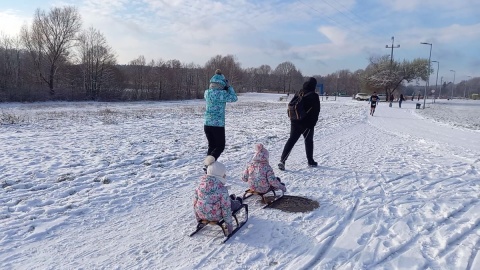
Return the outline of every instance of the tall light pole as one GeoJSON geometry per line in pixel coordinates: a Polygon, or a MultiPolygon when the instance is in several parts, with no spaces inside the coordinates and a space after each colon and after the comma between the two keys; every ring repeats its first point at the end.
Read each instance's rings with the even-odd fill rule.
{"type": "Polygon", "coordinates": [[[452,90],[451,99],[453,99],[453,96],[455,84],[455,77],[456,71],[454,70],[449,70],[454,73],[454,77],[452,86],[452,90]]]}
{"type": "Polygon", "coordinates": [[[428,77],[425,88],[424,96],[424,100],[423,109],[425,109],[426,98],[427,92],[427,87],[429,86],[429,82],[431,67],[430,68],[431,62],[431,55],[432,47],[433,47],[432,43],[422,42],[419,44],[430,45],[429,63],[428,68],[428,77]]]}
{"type": "Polygon", "coordinates": [[[441,91],[443,87],[443,76],[441,76],[441,83],[439,93],[439,100],[441,97],[441,91]]]}
{"type": "MultiPolygon", "coordinates": [[[[386,48],[391,48],[391,53],[390,70],[390,74],[391,74],[393,66],[393,52],[394,48],[399,48],[400,46],[399,44],[395,46],[394,45],[394,37],[393,35],[391,39],[392,41],[392,45],[390,46],[386,45],[386,48]]],[[[387,97],[386,96],[387,100],[390,100],[390,108],[391,106],[392,108],[392,104],[393,100],[391,100],[390,99],[390,93],[388,93],[387,89],[387,85],[385,90],[387,97]]]]}
{"type": "MultiPolygon", "coordinates": [[[[466,90],[467,86],[466,88],[467,82],[467,80],[465,80],[464,91],[464,100],[466,97],[466,90]]],[[[467,76],[467,78],[471,78],[471,76],[467,76]]]]}
{"type": "Polygon", "coordinates": [[[390,62],[391,66],[393,62],[393,50],[394,48],[398,48],[401,46],[399,45],[394,46],[394,39],[393,35],[391,39],[392,41],[392,45],[390,46],[386,45],[386,48],[391,48],[391,64],[390,62]]]}
{"type": "Polygon", "coordinates": [[[340,73],[336,74],[336,91],[338,94],[338,82],[339,74],[340,73]]]}
{"type": "MultiPolygon", "coordinates": [[[[434,60],[430,62],[436,62],[437,64],[437,70],[436,79],[436,83],[435,90],[438,91],[437,86],[438,88],[437,84],[438,80],[439,63],[439,61],[437,61],[434,60]]],[[[434,98],[434,103],[435,101],[435,96],[434,98]]]]}

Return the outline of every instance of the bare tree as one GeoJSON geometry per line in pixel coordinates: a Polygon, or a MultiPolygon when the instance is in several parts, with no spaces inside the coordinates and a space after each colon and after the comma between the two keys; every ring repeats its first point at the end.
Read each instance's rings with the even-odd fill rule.
{"type": "Polygon", "coordinates": [[[346,94],[350,96],[360,91],[361,86],[361,82],[364,71],[365,70],[359,69],[352,73],[352,76],[350,81],[349,82],[349,87],[347,90],[346,94]]]}
{"type": "Polygon", "coordinates": [[[165,98],[166,84],[166,79],[164,69],[165,71],[165,63],[166,62],[161,59],[160,59],[155,62],[154,60],[153,66],[153,70],[149,74],[149,82],[151,85],[153,90],[153,94],[152,99],[156,99],[161,100],[165,98]]]}
{"type": "MultiPolygon", "coordinates": [[[[236,59],[233,55],[229,55],[225,56],[218,55],[211,58],[205,65],[205,69],[207,73],[213,75],[216,69],[221,69],[223,74],[226,76],[230,83],[234,86],[236,91],[241,91],[240,84],[243,73],[240,63],[236,59]]],[[[208,80],[211,77],[208,77],[206,83],[208,86],[208,80]]]]}
{"type": "Polygon", "coordinates": [[[103,87],[108,87],[109,69],[116,64],[116,57],[111,47],[107,43],[106,39],[103,34],[91,27],[80,34],[78,41],[79,59],[83,77],[83,86],[88,99],[96,100],[99,96],[99,94],[103,87]]]}
{"type": "Polygon", "coordinates": [[[185,72],[185,76],[184,80],[185,84],[185,99],[199,98],[199,94],[202,89],[204,90],[203,80],[198,80],[202,77],[203,71],[202,73],[202,69],[200,66],[193,63],[188,64],[184,65],[185,72]]]}
{"type": "Polygon", "coordinates": [[[288,61],[281,63],[275,68],[274,73],[275,75],[279,76],[280,82],[280,86],[284,93],[288,91],[288,93],[290,93],[292,89],[293,76],[297,70],[294,64],[288,61]]]}
{"type": "Polygon", "coordinates": [[[33,22],[30,28],[26,26],[22,27],[21,35],[22,39],[34,62],[37,73],[41,80],[47,84],[50,90],[51,95],[55,94],[54,86],[57,72],[60,67],[66,62],[69,57],[71,48],[81,27],[81,18],[76,8],[72,7],[56,7],[51,9],[48,14],[44,11],[37,9],[34,16],[33,22]]]}
{"type": "Polygon", "coordinates": [[[2,75],[0,79],[0,89],[13,89],[18,87],[21,82],[20,77],[20,58],[21,50],[19,38],[13,38],[2,34],[0,37],[0,74],[2,75]]]}
{"type": "Polygon", "coordinates": [[[133,89],[135,92],[135,99],[141,99],[143,92],[146,87],[146,76],[147,78],[146,69],[147,71],[146,64],[145,56],[141,55],[139,57],[129,62],[129,65],[133,67],[133,76],[131,77],[132,81],[133,89]]]}
{"type": "Polygon", "coordinates": [[[182,64],[179,60],[175,59],[171,59],[173,60],[169,60],[166,62],[167,72],[167,77],[169,88],[167,89],[171,92],[169,96],[174,98],[175,99],[181,99],[184,97],[182,93],[182,77],[183,73],[182,64]]]}
{"type": "Polygon", "coordinates": [[[332,93],[336,91],[338,88],[338,72],[335,72],[322,77],[322,81],[324,85],[323,87],[324,91],[328,93],[332,92],[332,93]]]}
{"type": "Polygon", "coordinates": [[[363,74],[363,70],[358,70],[352,73],[349,69],[345,69],[334,72],[336,73],[329,74],[323,77],[324,85],[325,92],[331,93],[335,93],[341,95],[352,95],[358,92],[360,88],[360,80],[363,74]]]}
{"type": "Polygon", "coordinates": [[[264,89],[268,89],[272,82],[270,80],[272,69],[269,65],[261,65],[257,70],[258,79],[257,81],[258,85],[257,86],[260,91],[261,91],[264,89]]]}

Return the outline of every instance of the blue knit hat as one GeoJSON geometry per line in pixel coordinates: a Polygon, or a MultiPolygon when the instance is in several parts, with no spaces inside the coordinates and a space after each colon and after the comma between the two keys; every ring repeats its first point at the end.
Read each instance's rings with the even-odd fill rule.
{"type": "Polygon", "coordinates": [[[222,74],[220,69],[216,69],[215,73],[210,80],[210,88],[222,88],[226,86],[227,85],[225,80],[226,80],[225,76],[222,74]],[[219,86],[217,87],[211,87],[213,86],[219,86]]]}

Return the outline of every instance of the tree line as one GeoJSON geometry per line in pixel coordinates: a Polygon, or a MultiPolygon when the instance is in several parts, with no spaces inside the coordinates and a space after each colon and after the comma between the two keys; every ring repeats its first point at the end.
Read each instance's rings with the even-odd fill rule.
{"type": "MultiPolygon", "coordinates": [[[[103,101],[162,100],[201,99],[210,79],[216,69],[221,69],[238,92],[261,92],[292,93],[299,90],[306,78],[292,62],[286,61],[273,68],[268,65],[252,68],[243,68],[234,55],[215,55],[202,66],[194,63],[183,63],[178,60],[148,60],[141,55],[127,64],[121,65],[117,63],[117,56],[103,34],[95,28],[82,29],[81,17],[76,7],[66,6],[53,8],[48,11],[36,9],[32,22],[22,27],[18,36],[0,35],[0,101],[88,100],[103,101]]],[[[330,95],[338,93],[350,96],[360,91],[375,91],[390,94],[396,91],[404,91],[404,84],[417,80],[426,80],[428,73],[428,59],[405,60],[401,62],[394,61],[385,56],[380,57],[371,57],[367,67],[353,72],[347,69],[338,71],[331,74],[314,76],[330,95]]]]}

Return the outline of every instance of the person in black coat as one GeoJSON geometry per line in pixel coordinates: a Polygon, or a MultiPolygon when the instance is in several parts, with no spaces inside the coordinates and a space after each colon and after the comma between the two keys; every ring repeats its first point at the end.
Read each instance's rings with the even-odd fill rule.
{"type": "Polygon", "coordinates": [[[399,108],[401,108],[401,105],[403,101],[405,101],[403,94],[400,94],[399,101],[399,108]]]}
{"type": "Polygon", "coordinates": [[[315,168],[318,164],[313,158],[313,154],[314,144],[313,140],[314,132],[314,128],[318,120],[320,109],[320,103],[319,96],[315,91],[317,83],[316,79],[310,76],[309,80],[304,83],[301,91],[305,93],[304,98],[304,108],[307,113],[306,117],[300,120],[291,120],[290,132],[290,136],[285,145],[282,153],[280,162],[277,167],[281,170],[285,170],[285,163],[295,144],[302,135],[304,136],[305,149],[308,165],[315,168]],[[306,94],[311,92],[313,93],[306,95],[306,94]]]}

